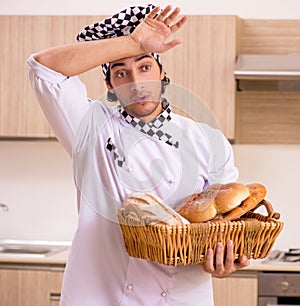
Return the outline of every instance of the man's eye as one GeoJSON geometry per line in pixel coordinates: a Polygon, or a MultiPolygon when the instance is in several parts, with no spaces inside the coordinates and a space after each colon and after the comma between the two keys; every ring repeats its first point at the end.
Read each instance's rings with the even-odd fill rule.
{"type": "Polygon", "coordinates": [[[141,70],[145,72],[145,71],[149,71],[151,69],[151,65],[144,65],[146,66],[142,66],[141,70]]]}
{"type": "Polygon", "coordinates": [[[121,78],[127,75],[128,74],[124,71],[119,71],[121,72],[118,72],[115,74],[117,78],[121,78]]]}

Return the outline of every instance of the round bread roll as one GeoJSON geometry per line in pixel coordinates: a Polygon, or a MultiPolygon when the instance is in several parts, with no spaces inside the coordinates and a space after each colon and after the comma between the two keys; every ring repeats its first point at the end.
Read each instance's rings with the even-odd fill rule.
{"type": "Polygon", "coordinates": [[[234,183],[222,184],[215,184],[209,187],[202,192],[198,194],[194,194],[188,198],[186,202],[176,208],[176,211],[185,218],[192,223],[205,222],[214,219],[217,215],[221,215],[235,208],[240,205],[242,201],[246,199],[250,194],[249,190],[246,185],[240,183],[232,182],[234,183]]]}
{"type": "Polygon", "coordinates": [[[248,184],[246,185],[250,193],[249,197],[246,199],[237,207],[223,216],[224,221],[225,220],[233,220],[239,218],[243,215],[249,211],[254,209],[265,197],[267,192],[265,187],[261,184],[257,183],[252,183],[254,184],[248,184]]]}
{"type": "Polygon", "coordinates": [[[190,223],[185,218],[180,215],[173,209],[167,205],[158,197],[148,193],[137,192],[128,196],[124,201],[124,207],[120,210],[124,218],[132,218],[138,221],[144,225],[154,224],[177,225],[182,225],[190,223]]]}
{"type": "Polygon", "coordinates": [[[234,182],[222,185],[216,195],[215,200],[215,206],[218,214],[221,215],[232,210],[240,205],[242,201],[249,197],[250,193],[249,188],[245,185],[240,183],[234,182]]]}
{"type": "Polygon", "coordinates": [[[199,194],[194,194],[188,198],[186,202],[176,208],[176,211],[182,216],[188,220],[189,222],[194,223],[204,222],[212,219],[217,215],[217,211],[214,204],[214,199],[212,198],[207,197],[203,197],[201,193],[199,194]]]}

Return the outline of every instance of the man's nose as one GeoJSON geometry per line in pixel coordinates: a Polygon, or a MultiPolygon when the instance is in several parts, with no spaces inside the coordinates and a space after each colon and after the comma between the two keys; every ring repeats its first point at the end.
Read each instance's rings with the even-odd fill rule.
{"type": "Polygon", "coordinates": [[[135,72],[134,71],[131,75],[131,81],[130,88],[132,91],[137,90],[139,90],[143,88],[144,86],[143,82],[139,74],[135,72]]]}

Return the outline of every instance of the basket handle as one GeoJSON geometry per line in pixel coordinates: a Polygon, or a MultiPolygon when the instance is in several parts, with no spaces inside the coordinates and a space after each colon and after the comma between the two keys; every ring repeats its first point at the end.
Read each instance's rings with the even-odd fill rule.
{"type": "Polygon", "coordinates": [[[267,218],[270,219],[279,219],[280,217],[280,213],[274,211],[272,204],[268,201],[264,199],[255,207],[255,208],[251,210],[253,212],[258,208],[262,206],[265,206],[266,209],[268,214],[267,218]]]}

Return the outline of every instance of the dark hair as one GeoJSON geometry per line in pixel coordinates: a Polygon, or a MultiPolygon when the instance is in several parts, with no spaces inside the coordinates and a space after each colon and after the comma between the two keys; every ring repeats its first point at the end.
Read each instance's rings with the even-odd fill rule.
{"type": "MultiPolygon", "coordinates": [[[[164,94],[165,92],[166,87],[170,82],[170,81],[169,77],[168,77],[165,72],[164,78],[161,81],[161,93],[164,94]]],[[[118,100],[116,94],[108,90],[107,93],[107,100],[110,102],[115,102],[118,100]]],[[[111,87],[110,78],[110,70],[109,68],[106,74],[105,81],[109,83],[111,87]]],[[[157,62],[159,66],[160,70],[160,73],[162,70],[162,65],[158,62],[157,62]]]]}

